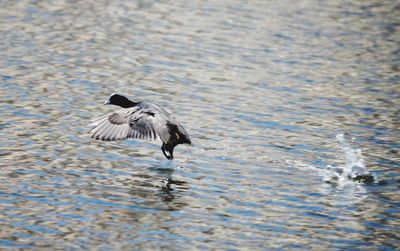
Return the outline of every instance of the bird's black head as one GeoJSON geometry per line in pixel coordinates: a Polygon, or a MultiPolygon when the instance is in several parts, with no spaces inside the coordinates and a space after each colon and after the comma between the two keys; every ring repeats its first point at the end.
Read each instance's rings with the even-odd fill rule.
{"type": "Polygon", "coordinates": [[[138,103],[133,102],[124,96],[117,94],[112,94],[105,102],[104,104],[107,105],[115,105],[119,106],[123,108],[127,108],[135,106],[138,103]]]}

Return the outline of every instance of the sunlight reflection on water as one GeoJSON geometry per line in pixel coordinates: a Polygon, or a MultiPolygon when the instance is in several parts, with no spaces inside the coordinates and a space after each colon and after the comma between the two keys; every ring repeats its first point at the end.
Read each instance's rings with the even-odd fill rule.
{"type": "Polygon", "coordinates": [[[256,249],[358,249],[366,247],[395,251],[399,237],[399,116],[398,6],[395,1],[365,1],[354,3],[339,1],[253,1],[249,2],[193,1],[188,2],[124,1],[31,2],[22,0],[1,3],[0,84],[0,157],[0,249],[34,248],[45,249],[111,249],[120,250],[143,249],[256,249]],[[93,119],[113,110],[101,104],[110,94],[123,93],[133,99],[158,103],[174,114],[192,136],[194,147],[178,146],[175,151],[176,159],[172,162],[165,160],[158,145],[139,141],[95,142],[87,134],[87,124],[93,119]],[[353,181],[359,174],[374,178],[373,182],[353,181]]]}

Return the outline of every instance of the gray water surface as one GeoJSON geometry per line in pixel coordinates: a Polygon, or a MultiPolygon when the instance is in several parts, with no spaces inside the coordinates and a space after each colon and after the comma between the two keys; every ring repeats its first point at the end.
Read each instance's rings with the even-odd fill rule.
{"type": "Polygon", "coordinates": [[[306,250],[397,250],[400,238],[400,132],[399,43],[400,5],[394,1],[319,1],[315,0],[283,1],[21,1],[0,2],[0,245],[1,250],[35,249],[40,250],[306,250]],[[174,161],[165,160],[158,145],[138,140],[99,142],[89,138],[87,125],[94,119],[118,108],[101,105],[114,92],[125,94],[134,100],[155,102],[173,113],[191,135],[194,147],[177,146],[174,161]],[[362,175],[371,179],[367,182],[352,180],[362,175]]]}

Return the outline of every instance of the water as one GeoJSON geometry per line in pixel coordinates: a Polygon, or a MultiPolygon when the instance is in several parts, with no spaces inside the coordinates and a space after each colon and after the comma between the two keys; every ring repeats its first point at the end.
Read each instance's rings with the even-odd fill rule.
{"type": "Polygon", "coordinates": [[[21,1],[0,2],[0,113],[0,249],[79,250],[171,250],[193,249],[254,250],[397,250],[400,238],[399,111],[399,5],[394,1],[253,1],[73,1],[21,1]],[[164,159],[159,146],[140,141],[98,142],[89,138],[87,125],[94,119],[114,110],[101,104],[114,91],[125,94],[133,99],[156,102],[172,112],[190,133],[195,147],[177,146],[173,162],[164,159]]]}
{"type": "Polygon", "coordinates": [[[378,182],[378,178],[368,171],[366,167],[362,156],[361,149],[353,149],[351,145],[346,141],[344,134],[340,133],[336,137],[343,154],[343,159],[345,160],[345,164],[341,166],[336,166],[328,165],[321,168],[310,166],[300,162],[294,162],[294,166],[301,167],[313,171],[322,177],[325,182],[331,182],[340,186],[347,185],[354,186],[357,182],[353,181],[360,181],[364,183],[369,183],[378,182]]]}

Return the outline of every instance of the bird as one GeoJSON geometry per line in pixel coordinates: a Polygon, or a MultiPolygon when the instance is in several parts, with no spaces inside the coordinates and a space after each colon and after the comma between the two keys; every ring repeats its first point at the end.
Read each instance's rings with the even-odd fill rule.
{"type": "Polygon", "coordinates": [[[179,144],[185,144],[192,145],[191,138],[182,125],[165,110],[160,106],[154,103],[146,102],[135,102],[120,94],[113,93],[104,103],[106,105],[115,105],[123,108],[112,113],[94,120],[89,126],[93,128],[90,131],[91,137],[97,140],[108,141],[122,140],[130,138],[155,140],[160,139],[162,143],[161,149],[165,157],[170,160],[174,159],[173,152],[175,147],[179,144]]]}

